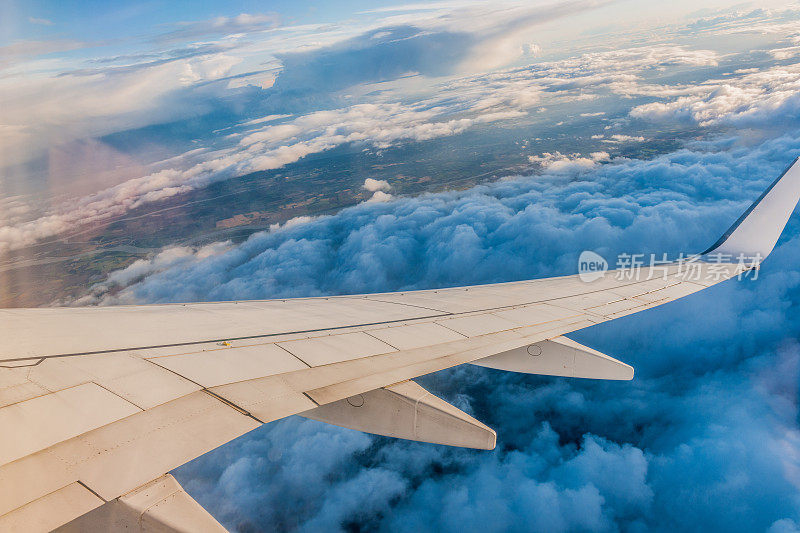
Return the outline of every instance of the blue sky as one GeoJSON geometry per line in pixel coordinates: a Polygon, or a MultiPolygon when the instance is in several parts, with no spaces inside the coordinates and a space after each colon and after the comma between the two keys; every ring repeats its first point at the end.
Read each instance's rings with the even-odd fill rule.
{"type": "MultiPolygon", "coordinates": [[[[186,22],[208,20],[220,17],[234,17],[243,13],[256,14],[275,13],[285,25],[317,23],[338,23],[353,17],[365,19],[374,18],[384,9],[388,12],[412,12],[425,5],[454,7],[467,2],[395,2],[386,0],[327,2],[293,1],[238,1],[221,3],[211,2],[194,2],[182,0],[173,2],[151,1],[137,3],[117,4],[91,0],[79,3],[33,2],[5,2],[3,6],[3,41],[7,42],[20,39],[66,37],[79,39],[111,41],[128,38],[138,38],[163,32],[171,26],[186,22]]],[[[724,2],[706,2],[702,4],[680,1],[675,3],[669,13],[658,12],[654,7],[637,2],[616,2],[622,7],[612,8],[600,18],[606,23],[612,19],[621,22],[619,14],[625,14],[624,18],[638,16],[643,13],[666,20],[681,17],[705,7],[711,9],[728,5],[724,2]]]]}

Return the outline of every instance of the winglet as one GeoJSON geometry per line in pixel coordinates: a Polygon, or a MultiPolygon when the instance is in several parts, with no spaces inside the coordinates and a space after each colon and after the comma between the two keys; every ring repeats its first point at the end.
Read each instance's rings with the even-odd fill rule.
{"type": "Polygon", "coordinates": [[[729,255],[735,258],[743,256],[760,262],[770,254],[800,198],[800,158],[797,158],[766,190],[728,230],[716,243],[700,255],[715,254],[729,255]]]}

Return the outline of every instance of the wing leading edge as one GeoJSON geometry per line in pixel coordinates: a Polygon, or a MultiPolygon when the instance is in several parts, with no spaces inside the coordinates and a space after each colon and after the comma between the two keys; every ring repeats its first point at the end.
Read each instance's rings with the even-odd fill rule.
{"type": "Polygon", "coordinates": [[[69,522],[74,529],[86,520],[122,520],[139,514],[138,524],[176,531],[192,529],[197,522],[216,528],[166,472],[271,420],[297,414],[364,431],[431,442],[491,449],[496,437],[491,429],[408,380],[463,363],[524,372],[606,379],[631,379],[633,368],[562,336],[566,333],[673,301],[753,268],[771,252],[800,196],[800,165],[796,160],[713,247],[700,255],[691,270],[678,263],[636,280],[609,275],[587,284],[575,276],[460,288],[325,298],[77,309],[0,309],[0,424],[6,436],[0,443],[0,529],[49,530],[69,522]],[[759,259],[749,264],[735,261],[740,254],[759,259]],[[155,497],[153,511],[138,509],[155,497]]]}

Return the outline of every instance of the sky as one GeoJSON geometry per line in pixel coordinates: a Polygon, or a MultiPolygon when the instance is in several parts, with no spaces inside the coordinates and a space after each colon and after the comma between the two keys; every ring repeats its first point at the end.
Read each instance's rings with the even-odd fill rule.
{"type": "MultiPolygon", "coordinates": [[[[779,2],[650,2],[581,0],[525,3],[264,2],[25,3],[5,0],[0,12],[0,256],[66,233],[91,221],[112,221],[132,210],[258,170],[277,170],[347,146],[375,154],[412,153],[445,138],[490,155],[494,136],[514,135],[520,122],[528,126],[518,146],[531,168],[496,182],[411,196],[397,195],[390,180],[366,179],[370,200],[329,215],[293,219],[240,242],[222,241],[199,246],[172,245],[109,275],[69,304],[82,305],[244,299],[403,290],[515,280],[576,273],[578,253],[591,248],[610,260],[621,253],[695,252],[708,247],[800,152],[800,6],[779,2]],[[537,127],[557,139],[556,149],[537,150],[537,127]],[[170,138],[152,134],[164,122],[187,124],[170,138]],[[123,131],[136,141],[124,149],[107,140],[123,131]]],[[[499,446],[491,453],[380,438],[295,417],[271,423],[178,469],[175,474],[188,491],[231,531],[759,531],[800,532],[800,312],[800,219],[794,218],[755,281],[727,282],[678,302],[581,331],[573,338],[636,367],[635,380],[619,383],[519,375],[466,365],[420,378],[419,383],[497,430],[499,446]]]]}

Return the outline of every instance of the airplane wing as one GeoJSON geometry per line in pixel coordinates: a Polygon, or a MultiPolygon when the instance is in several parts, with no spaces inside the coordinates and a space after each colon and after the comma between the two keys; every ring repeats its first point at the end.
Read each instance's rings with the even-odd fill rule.
{"type": "Polygon", "coordinates": [[[800,165],[796,160],[712,248],[690,259],[636,272],[611,271],[590,282],[571,276],[490,285],[366,295],[255,301],[82,308],[2,309],[0,317],[0,531],[72,531],[128,529],[154,531],[225,531],[167,472],[267,422],[295,414],[363,431],[428,442],[487,449],[495,447],[495,431],[415,384],[413,378],[464,363],[527,373],[606,379],[632,379],[633,368],[565,337],[567,333],[667,303],[753,269],[770,253],[800,197],[800,165]]]}

